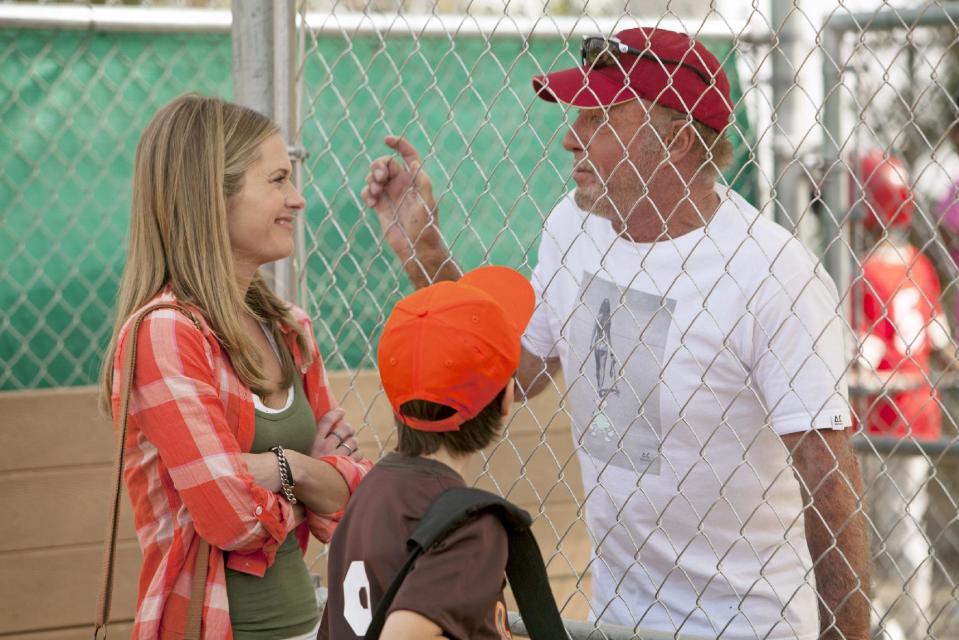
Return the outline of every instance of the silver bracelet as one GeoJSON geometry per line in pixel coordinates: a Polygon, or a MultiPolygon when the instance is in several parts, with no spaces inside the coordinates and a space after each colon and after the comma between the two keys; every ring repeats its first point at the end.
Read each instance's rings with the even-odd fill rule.
{"type": "Polygon", "coordinates": [[[295,505],[297,501],[293,491],[295,484],[293,477],[292,471],[284,452],[283,447],[278,445],[269,450],[274,453],[277,458],[281,483],[281,492],[291,505],[295,505]]]}

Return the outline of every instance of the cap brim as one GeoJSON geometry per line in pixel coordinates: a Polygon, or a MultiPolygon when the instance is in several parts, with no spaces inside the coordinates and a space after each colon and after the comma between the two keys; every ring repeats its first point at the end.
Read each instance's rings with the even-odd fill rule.
{"type": "Polygon", "coordinates": [[[582,68],[577,67],[544,75],[536,76],[532,79],[533,87],[538,97],[549,102],[558,102],[581,108],[597,108],[610,106],[636,99],[640,96],[625,84],[621,72],[618,79],[604,69],[585,73],[582,68]]]}
{"type": "Polygon", "coordinates": [[[458,282],[481,290],[498,303],[518,338],[524,333],[535,308],[535,295],[529,281],[521,274],[512,269],[505,267],[492,265],[475,269],[464,275],[458,282]]]}

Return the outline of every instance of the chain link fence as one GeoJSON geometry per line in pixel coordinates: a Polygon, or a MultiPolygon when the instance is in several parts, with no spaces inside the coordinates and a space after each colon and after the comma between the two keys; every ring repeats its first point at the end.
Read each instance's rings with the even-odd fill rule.
{"type": "Polygon", "coordinates": [[[0,198],[3,213],[0,222],[0,309],[1,390],[9,390],[93,384],[112,326],[113,306],[124,256],[131,193],[132,159],[140,132],[161,104],[188,90],[230,96],[231,47],[228,35],[57,30],[56,13],[51,11],[48,29],[25,29],[7,26],[0,29],[0,151],[4,158],[0,174],[0,198]]]}
{"type": "MultiPolygon", "coordinates": [[[[307,151],[297,166],[307,203],[293,293],[313,317],[326,366],[349,379],[347,394],[365,411],[353,423],[374,435],[381,451],[392,448],[388,425],[373,424],[381,393],[363,383],[375,368],[377,337],[394,302],[411,288],[358,194],[371,159],[386,153],[385,134],[405,135],[420,149],[442,212],[442,229],[454,256],[465,267],[503,263],[533,275],[546,218],[571,188],[571,158],[560,142],[577,113],[536,99],[530,77],[578,64],[581,35],[607,34],[639,24],[689,32],[707,45],[720,61],[732,84],[734,163],[720,180],[809,246],[837,281],[849,345],[847,376],[854,420],[869,434],[857,436],[872,538],[872,619],[888,638],[957,638],[956,571],[959,561],[957,505],[955,348],[958,216],[953,210],[959,166],[957,143],[956,11],[930,1],[918,8],[874,3],[770,3],[768,7],[671,3],[653,8],[628,3],[352,2],[299,3],[295,81],[299,115],[288,134],[289,144],[307,151]],[[912,217],[884,234],[869,227],[870,181],[892,155],[900,159],[912,217]],[[880,336],[902,357],[871,352],[880,336]],[[864,169],[863,157],[878,149],[880,168],[864,169]]],[[[0,204],[0,362],[0,390],[93,384],[111,324],[113,301],[124,254],[133,152],[139,133],[157,107],[186,90],[231,97],[229,13],[170,8],[166,25],[60,29],[65,18],[49,7],[44,21],[13,20],[17,6],[0,5],[8,18],[0,28],[0,204]]],[[[659,576],[644,570],[644,560],[657,545],[656,531],[631,530],[626,503],[604,528],[586,521],[595,504],[617,490],[610,483],[632,482],[631,501],[648,500],[640,481],[615,472],[611,456],[591,470],[588,439],[577,429],[576,387],[590,382],[582,367],[552,381],[553,396],[518,408],[504,442],[489,452],[473,480],[519,502],[533,513],[564,617],[601,620],[625,605],[633,627],[647,627],[658,602],[628,603],[629,584],[617,585],[609,602],[596,602],[590,572],[603,572],[603,558],[590,552],[629,530],[632,579],[666,582],[674,574],[707,594],[710,583],[730,579],[720,547],[704,560],[704,582],[681,567],[685,551],[678,539],[665,541],[675,563],[659,576]]],[[[700,602],[671,621],[669,632],[687,633],[694,618],[706,617],[715,637],[753,637],[708,616],[700,602]]],[[[758,550],[745,533],[737,540],[759,559],[792,552],[801,522],[783,524],[785,540],[758,550]]],[[[731,605],[760,638],[769,627],[790,638],[786,627],[749,619],[747,592],[731,605]]],[[[658,522],[669,520],[671,505],[688,504],[701,489],[680,479],[658,522]]],[[[659,373],[651,385],[667,405],[693,402],[659,373]]],[[[746,441],[737,471],[758,475],[746,441]]],[[[708,464],[707,443],[731,435],[719,428],[693,453],[708,464]]],[[[680,338],[669,346],[674,356],[694,347],[680,338]]],[[[715,484],[736,491],[732,477],[714,477],[715,484]]],[[[800,596],[776,593],[782,608],[800,596]]],[[[709,511],[728,507],[724,496],[709,511]]],[[[811,566],[804,581],[816,586],[811,566]]]]}

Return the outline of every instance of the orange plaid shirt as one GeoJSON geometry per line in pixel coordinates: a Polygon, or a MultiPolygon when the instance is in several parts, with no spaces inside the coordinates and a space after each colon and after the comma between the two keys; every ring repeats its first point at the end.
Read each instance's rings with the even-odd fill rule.
{"type": "MultiPolygon", "coordinates": [[[[135,525],[143,556],[133,638],[180,638],[185,628],[194,567],[201,536],[211,547],[203,613],[204,638],[232,638],[222,551],[229,551],[229,568],[261,577],[274,560],[277,549],[294,526],[292,508],[285,499],[256,484],[239,454],[250,450],[254,436],[255,414],[251,390],[237,377],[226,354],[199,311],[188,306],[197,322],[171,308],[151,312],[141,325],[125,447],[124,481],[133,506],[135,525]]],[[[302,371],[305,394],[317,420],[335,405],[307,315],[295,307],[291,311],[311,343],[313,362],[305,367],[292,328],[284,331],[296,365],[302,371]]],[[[294,531],[305,553],[310,532],[321,541],[328,542],[343,511],[331,514],[308,514],[307,521],[294,531]]],[[[322,457],[344,477],[351,495],[371,465],[369,461],[357,462],[342,456],[322,457]]],[[[121,369],[130,322],[121,328],[114,366],[113,410],[117,426],[121,369]]],[[[176,301],[168,289],[149,303],[176,301]]]]}

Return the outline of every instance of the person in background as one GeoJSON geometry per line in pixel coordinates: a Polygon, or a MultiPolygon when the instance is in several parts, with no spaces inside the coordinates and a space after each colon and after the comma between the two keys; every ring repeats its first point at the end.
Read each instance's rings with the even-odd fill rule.
{"type": "MultiPolygon", "coordinates": [[[[948,321],[940,306],[941,283],[930,259],[910,242],[909,235],[915,207],[908,174],[900,160],[877,149],[864,154],[858,159],[854,193],[861,194],[864,228],[868,247],[861,274],[853,286],[855,322],[860,343],[857,360],[859,384],[877,392],[857,400],[857,412],[864,431],[872,436],[903,438],[927,443],[940,439],[942,418],[940,395],[930,378],[931,357],[939,355],[950,361],[954,356],[948,321]]],[[[874,605],[878,612],[876,626],[891,640],[922,637],[931,632],[932,568],[932,546],[922,526],[929,502],[927,488],[933,464],[927,455],[893,453],[883,458],[867,455],[863,461],[866,490],[872,524],[875,560],[874,605]]]]}
{"type": "Polygon", "coordinates": [[[152,310],[140,326],[128,413],[124,477],[143,557],[132,637],[137,639],[182,638],[201,539],[210,545],[202,618],[202,638],[254,640],[314,638],[320,620],[314,587],[303,557],[310,533],[328,542],[349,498],[371,465],[359,455],[353,433],[333,399],[307,315],[275,296],[258,270],[260,266],[292,255],[294,221],[305,205],[294,183],[286,147],[275,123],[255,111],[214,98],[186,94],[161,108],[143,132],[136,151],[129,247],[119,294],[116,323],[103,365],[100,402],[118,424],[121,382],[132,319],[155,303],[175,303],[182,308],[152,310]]]}

